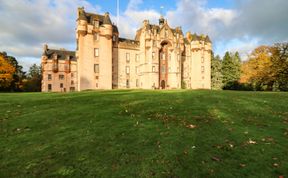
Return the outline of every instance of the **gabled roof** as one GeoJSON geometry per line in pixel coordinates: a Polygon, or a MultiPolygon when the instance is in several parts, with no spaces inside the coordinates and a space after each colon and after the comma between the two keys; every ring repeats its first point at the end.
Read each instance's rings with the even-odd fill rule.
{"type": "Polygon", "coordinates": [[[85,20],[89,23],[92,24],[94,20],[98,20],[99,21],[99,25],[106,24],[112,25],[112,23],[108,12],[103,15],[97,14],[86,12],[85,12],[84,8],[78,8],[78,20],[85,20]]]}
{"type": "Polygon", "coordinates": [[[48,59],[52,58],[54,54],[57,54],[57,59],[60,60],[65,60],[69,57],[70,60],[73,61],[77,61],[75,55],[75,51],[58,50],[56,50],[58,49],[46,49],[43,54],[43,55],[48,57],[48,59]]]}

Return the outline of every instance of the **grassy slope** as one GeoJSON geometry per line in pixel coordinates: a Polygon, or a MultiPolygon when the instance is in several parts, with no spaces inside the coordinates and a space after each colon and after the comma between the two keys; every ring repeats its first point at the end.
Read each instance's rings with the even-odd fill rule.
{"type": "Polygon", "coordinates": [[[218,91],[124,91],[108,91],[55,94],[40,93],[0,94],[0,177],[59,177],[63,176],[72,177],[167,177],[277,177],[281,175],[288,176],[288,93],[269,93],[218,91]],[[196,128],[188,128],[190,124],[196,125],[196,128]],[[251,143],[256,140],[256,144],[251,143]]]}

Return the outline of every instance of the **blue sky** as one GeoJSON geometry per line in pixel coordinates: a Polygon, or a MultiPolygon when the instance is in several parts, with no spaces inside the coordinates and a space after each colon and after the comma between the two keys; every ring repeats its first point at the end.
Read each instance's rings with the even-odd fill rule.
{"type": "MultiPolygon", "coordinates": [[[[121,37],[130,38],[134,38],[136,30],[140,28],[144,19],[148,19],[152,23],[156,23],[162,13],[171,27],[181,26],[185,35],[187,31],[200,34],[208,34],[212,40],[214,53],[222,56],[227,51],[235,52],[239,51],[243,60],[246,60],[251,51],[256,47],[260,45],[271,45],[277,42],[283,42],[288,40],[288,25],[287,21],[288,13],[288,0],[189,0],[120,0],[120,22],[118,26],[121,37]],[[163,9],[159,8],[164,5],[163,9]]],[[[26,69],[34,63],[40,63],[43,45],[47,43],[50,48],[65,48],[68,50],[75,50],[75,31],[77,8],[83,6],[85,10],[94,13],[99,13],[110,12],[112,20],[116,23],[116,0],[8,0],[0,0],[0,51],[5,51],[10,55],[17,57],[17,59],[26,69]]]]}

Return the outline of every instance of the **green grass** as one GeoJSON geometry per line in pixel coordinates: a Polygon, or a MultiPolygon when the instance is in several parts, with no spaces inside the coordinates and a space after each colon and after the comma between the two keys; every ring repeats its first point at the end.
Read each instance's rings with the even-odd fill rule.
{"type": "Polygon", "coordinates": [[[197,91],[179,90],[171,91],[118,90],[114,91],[91,91],[75,93],[22,93],[0,94],[0,177],[143,177],[269,177],[288,176],[288,93],[213,91],[197,91]]]}

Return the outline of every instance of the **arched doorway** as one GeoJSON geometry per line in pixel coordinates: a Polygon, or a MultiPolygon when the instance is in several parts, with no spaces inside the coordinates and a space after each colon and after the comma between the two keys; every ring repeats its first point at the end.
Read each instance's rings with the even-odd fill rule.
{"type": "Polygon", "coordinates": [[[165,86],[165,81],[163,79],[161,82],[161,89],[165,89],[166,85],[165,86]]]}

